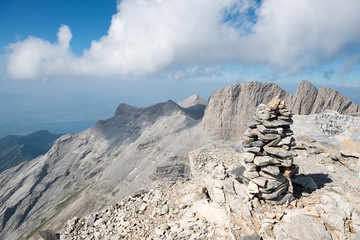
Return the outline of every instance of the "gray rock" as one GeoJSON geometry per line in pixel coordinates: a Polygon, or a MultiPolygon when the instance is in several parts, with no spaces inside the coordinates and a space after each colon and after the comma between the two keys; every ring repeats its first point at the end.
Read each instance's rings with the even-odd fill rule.
{"type": "Polygon", "coordinates": [[[281,185],[287,181],[287,178],[281,175],[280,176],[280,177],[276,179],[270,179],[262,177],[257,177],[250,180],[260,187],[265,190],[270,190],[278,188],[281,185]]]}
{"type": "Polygon", "coordinates": [[[256,128],[258,123],[257,121],[251,121],[249,122],[245,125],[245,126],[249,128],[256,128]]]}
{"type": "Polygon", "coordinates": [[[261,152],[262,148],[260,147],[251,147],[249,148],[244,148],[244,152],[245,151],[253,153],[257,153],[261,152]]]}
{"type": "Polygon", "coordinates": [[[293,156],[290,152],[282,148],[276,147],[271,147],[265,146],[264,148],[264,152],[265,151],[270,154],[283,159],[292,158],[293,156]]]}
{"type": "Polygon", "coordinates": [[[280,240],[294,239],[295,240],[310,240],[317,239],[328,240],[332,240],[331,236],[323,224],[308,216],[302,215],[297,215],[291,217],[284,222],[275,225],[274,229],[274,233],[275,239],[280,240]]]}
{"type": "Polygon", "coordinates": [[[240,239],[243,240],[262,240],[263,238],[258,234],[253,234],[251,235],[244,236],[240,239]]]}
{"type": "Polygon", "coordinates": [[[266,134],[271,133],[277,134],[279,133],[277,128],[267,128],[263,125],[262,124],[258,124],[256,127],[262,134],[266,134]]]}
{"type": "Polygon", "coordinates": [[[323,150],[318,147],[314,146],[305,146],[307,145],[304,146],[306,150],[309,155],[315,155],[319,154],[323,152],[323,150]]]}
{"type": "Polygon", "coordinates": [[[256,156],[254,160],[254,163],[258,166],[262,166],[260,167],[271,165],[280,165],[280,161],[272,157],[268,156],[256,156]]]}
{"type": "Polygon", "coordinates": [[[266,184],[267,186],[268,181],[269,180],[263,177],[257,177],[252,179],[251,178],[251,182],[255,183],[257,185],[262,188],[265,188],[266,184]]]}
{"type": "Polygon", "coordinates": [[[174,181],[183,179],[185,180],[190,178],[190,167],[187,162],[184,162],[177,161],[173,162],[168,162],[165,164],[157,167],[155,172],[153,176],[154,179],[161,179],[170,181],[174,181]]]}
{"type": "Polygon", "coordinates": [[[260,120],[260,121],[265,127],[274,128],[282,126],[288,126],[292,124],[292,120],[284,121],[286,120],[277,119],[273,119],[275,120],[260,120]]]}
{"type": "Polygon", "coordinates": [[[272,175],[262,171],[257,172],[259,173],[259,176],[272,180],[276,180],[277,176],[272,175]]]}
{"type": "Polygon", "coordinates": [[[332,156],[333,160],[339,161],[339,162],[344,165],[349,169],[356,172],[359,170],[360,162],[359,158],[351,156],[346,155],[341,152],[337,152],[333,157],[332,156]]]}
{"type": "Polygon", "coordinates": [[[245,163],[244,166],[246,170],[247,171],[251,172],[252,171],[256,171],[257,165],[253,163],[245,163]]]}
{"type": "Polygon", "coordinates": [[[288,188],[288,184],[283,184],[279,186],[275,191],[268,193],[260,193],[261,198],[268,200],[275,199],[282,195],[288,188]]]}
{"type": "Polygon", "coordinates": [[[249,129],[246,129],[245,134],[244,132],[244,136],[249,137],[247,138],[252,138],[257,139],[258,136],[254,130],[256,129],[247,128],[249,129]]]}
{"type": "Polygon", "coordinates": [[[275,147],[280,146],[278,144],[280,143],[282,139],[280,138],[273,140],[267,143],[266,144],[265,146],[271,147],[275,147]]]}
{"type": "Polygon", "coordinates": [[[230,175],[235,179],[240,182],[246,184],[249,182],[249,178],[248,178],[244,176],[245,169],[246,168],[242,166],[234,168],[230,171],[230,175]]]}
{"type": "Polygon", "coordinates": [[[279,175],[280,171],[278,167],[274,166],[268,165],[269,166],[261,167],[261,171],[263,171],[272,175],[275,176],[279,175]]]}
{"type": "Polygon", "coordinates": [[[252,142],[248,141],[244,141],[243,144],[243,146],[247,148],[256,147],[261,147],[265,145],[263,141],[259,141],[259,140],[257,141],[250,141],[252,142]]]}
{"type": "Polygon", "coordinates": [[[267,133],[269,134],[260,135],[259,138],[261,141],[266,142],[272,141],[278,139],[282,138],[281,137],[281,135],[279,134],[275,134],[267,133]]]}

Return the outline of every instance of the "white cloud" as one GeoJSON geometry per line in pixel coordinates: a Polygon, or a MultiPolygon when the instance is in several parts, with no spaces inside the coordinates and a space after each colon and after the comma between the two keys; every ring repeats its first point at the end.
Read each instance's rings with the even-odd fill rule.
{"type": "Polygon", "coordinates": [[[10,45],[7,68],[9,76],[13,78],[28,78],[64,75],[102,76],[124,74],[140,75],[153,73],[176,66],[191,65],[211,66],[225,62],[235,62],[243,64],[263,63],[293,73],[311,65],[330,61],[347,54],[350,48],[360,44],[360,32],[358,28],[360,21],[360,1],[354,0],[291,0],[263,0],[261,6],[253,0],[224,0],[220,1],[194,0],[118,0],[118,13],[113,16],[107,35],[93,41],[90,48],[80,57],[75,57],[70,51],[71,31],[66,25],[61,26],[58,33],[58,43],[53,43],[34,37],[10,45]]]}
{"type": "Polygon", "coordinates": [[[191,77],[199,74],[199,67],[197,66],[193,66],[190,68],[186,69],[182,71],[176,71],[174,74],[174,79],[178,80],[186,77],[191,77]]]}
{"type": "Polygon", "coordinates": [[[174,73],[173,76],[175,80],[180,80],[180,79],[196,77],[203,76],[209,76],[213,75],[218,74],[221,69],[221,68],[219,65],[203,67],[204,66],[199,67],[198,65],[193,65],[183,70],[179,70],[174,73]]]}
{"type": "Polygon", "coordinates": [[[70,43],[71,38],[72,40],[72,34],[69,27],[66,25],[62,25],[59,29],[58,33],[57,34],[58,38],[59,46],[65,50],[69,49],[70,43]]]}
{"type": "Polygon", "coordinates": [[[69,44],[72,36],[70,30],[67,25],[63,25],[59,28],[58,35],[58,42],[53,44],[47,41],[34,37],[29,37],[23,41],[9,45],[8,48],[13,52],[8,56],[7,71],[12,78],[19,79],[35,78],[44,75],[63,74],[66,70],[64,62],[70,58],[71,54],[69,51],[69,44]]]}

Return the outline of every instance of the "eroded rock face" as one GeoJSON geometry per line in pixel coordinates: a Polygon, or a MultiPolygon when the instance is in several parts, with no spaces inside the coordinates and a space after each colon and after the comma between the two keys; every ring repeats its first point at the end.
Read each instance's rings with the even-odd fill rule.
{"type": "Polygon", "coordinates": [[[306,115],[311,114],[311,111],[313,107],[318,94],[318,89],[314,85],[307,81],[303,80],[299,85],[295,94],[293,98],[292,105],[292,109],[295,114],[306,115]]]}
{"type": "Polygon", "coordinates": [[[326,110],[333,110],[343,114],[350,115],[354,113],[358,113],[360,111],[360,107],[349,99],[343,95],[336,91],[329,88],[322,88],[318,89],[308,81],[303,80],[299,85],[297,90],[294,96],[291,106],[291,110],[296,114],[306,115],[311,114],[318,113],[322,112],[326,110]]]}
{"type": "Polygon", "coordinates": [[[246,129],[245,124],[249,122],[257,106],[262,103],[266,103],[278,95],[282,99],[288,100],[291,99],[291,95],[277,85],[272,83],[248,82],[243,82],[245,83],[231,85],[214,92],[210,98],[203,119],[203,128],[212,139],[240,139],[246,129]]]}
{"type": "MultiPolygon", "coordinates": [[[[328,88],[322,88],[318,89],[308,81],[302,81],[299,85],[295,95],[294,96],[282,89],[277,85],[273,83],[247,82],[231,85],[216,91],[212,95],[206,108],[202,124],[205,131],[212,139],[216,140],[221,139],[225,140],[232,139],[236,140],[241,139],[246,129],[245,125],[250,121],[253,113],[260,103],[267,103],[277,95],[288,103],[288,108],[295,114],[309,114],[320,113],[326,110],[334,110],[341,114],[352,115],[359,114],[360,107],[338,92],[328,88]]],[[[280,120],[277,122],[268,122],[265,124],[281,124],[280,120]]]]}

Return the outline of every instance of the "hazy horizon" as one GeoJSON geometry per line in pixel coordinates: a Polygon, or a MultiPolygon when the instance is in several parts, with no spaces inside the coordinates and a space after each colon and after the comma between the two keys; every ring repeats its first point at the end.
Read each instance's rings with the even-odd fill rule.
{"type": "Polygon", "coordinates": [[[274,82],[293,94],[301,80],[308,80],[318,87],[331,87],[360,105],[360,35],[358,29],[360,18],[358,11],[360,2],[337,2],[302,0],[289,1],[279,0],[228,0],[224,1],[182,0],[159,1],[155,0],[72,1],[66,0],[56,2],[43,0],[29,2],[14,0],[0,2],[0,114],[0,131],[10,134],[27,133],[43,125],[59,131],[66,125],[70,131],[85,129],[98,120],[111,117],[120,103],[143,107],[171,99],[177,102],[195,93],[207,99],[213,91],[231,84],[247,81],[274,82]]]}

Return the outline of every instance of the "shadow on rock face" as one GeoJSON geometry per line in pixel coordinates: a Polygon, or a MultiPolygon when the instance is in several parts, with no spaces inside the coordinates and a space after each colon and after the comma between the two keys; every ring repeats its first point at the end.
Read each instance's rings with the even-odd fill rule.
{"type": "Polygon", "coordinates": [[[320,189],[324,187],[326,183],[329,183],[334,182],[330,179],[328,174],[318,173],[314,174],[302,174],[295,176],[292,180],[293,185],[294,189],[294,195],[296,198],[300,198],[302,196],[303,192],[311,193],[318,189],[320,189]]]}

